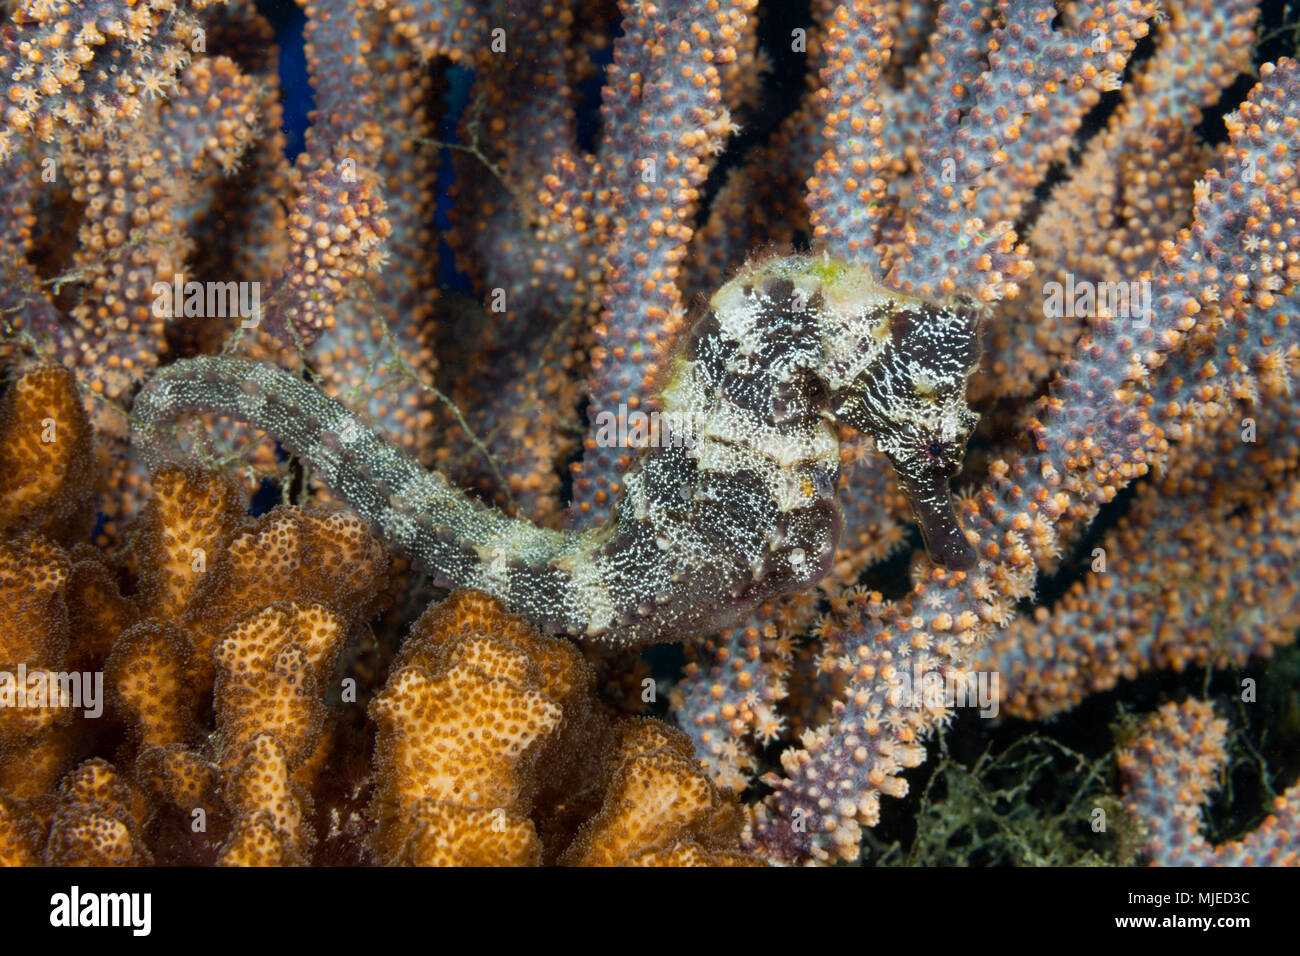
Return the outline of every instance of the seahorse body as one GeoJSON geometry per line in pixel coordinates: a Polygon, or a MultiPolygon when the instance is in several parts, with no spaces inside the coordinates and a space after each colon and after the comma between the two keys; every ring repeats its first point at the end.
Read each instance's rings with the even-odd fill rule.
{"type": "Polygon", "coordinates": [[[279,368],[245,360],[206,357],[180,361],[163,369],[137,396],[132,417],[135,442],[152,464],[180,452],[159,425],[186,412],[216,412],[251,422],[271,434],[352,505],[392,545],[445,584],[486,590],[546,629],[610,643],[630,645],[675,640],[731,625],[764,599],[814,584],[828,570],[841,525],[835,494],[840,462],[834,418],[871,434],[893,464],[915,510],[932,559],[953,569],[970,568],[976,558],[953,513],[947,482],[959,469],[976,416],[965,403],[966,380],[978,360],[978,312],[966,299],[932,304],[881,287],[863,270],[808,257],[788,257],[754,264],[718,291],[669,364],[660,398],[668,429],[633,462],[610,521],[585,532],[545,530],[476,502],[436,473],[429,473],[364,427],[345,407],[279,368]]]}

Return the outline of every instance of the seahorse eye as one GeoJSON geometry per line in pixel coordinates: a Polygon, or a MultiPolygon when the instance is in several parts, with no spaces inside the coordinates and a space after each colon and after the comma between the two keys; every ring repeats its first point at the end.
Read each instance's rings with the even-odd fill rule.
{"type": "Polygon", "coordinates": [[[932,468],[942,472],[950,477],[956,476],[961,470],[964,464],[965,452],[965,436],[961,434],[955,442],[940,438],[923,438],[915,444],[916,452],[914,456],[917,465],[923,468],[932,468]]]}

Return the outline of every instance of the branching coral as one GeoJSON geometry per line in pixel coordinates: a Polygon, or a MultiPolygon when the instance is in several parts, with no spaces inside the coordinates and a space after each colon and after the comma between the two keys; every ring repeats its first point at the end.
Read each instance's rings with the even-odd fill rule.
{"type": "Polygon", "coordinates": [[[1191,699],[1180,705],[1169,702],[1148,718],[1119,755],[1119,766],[1125,780],[1127,809],[1145,833],[1144,851],[1153,864],[1183,866],[1297,865],[1295,834],[1300,801],[1300,786],[1292,787],[1274,800],[1273,812],[1243,839],[1212,847],[1200,833],[1200,816],[1226,760],[1224,745],[1227,722],[1215,717],[1212,705],[1191,699]]]}
{"type": "MultiPolygon", "coordinates": [[[[53,704],[0,710],[0,853],[13,862],[804,863],[848,862],[955,707],[926,683],[967,693],[992,673],[1006,713],[1043,719],[1145,672],[1251,665],[1294,639],[1297,470],[1295,296],[1300,274],[1300,66],[1258,61],[1253,0],[816,2],[794,37],[760,37],[771,13],[752,0],[549,0],[544,4],[303,1],[314,111],[301,155],[286,157],[271,31],[250,3],[10,3],[0,41],[0,312],[8,385],[0,403],[0,596],[5,614],[0,672],[103,674],[104,717],[53,704]],[[659,686],[624,649],[667,639],[691,644],[667,697],[677,730],[610,710],[659,686]],[[789,45],[805,84],[785,115],[766,116],[765,66],[789,45]],[[248,495],[268,479],[282,506],[250,519],[248,495]],[[438,268],[455,265],[469,294],[439,288],[438,268]],[[1066,583],[1061,600],[1037,600],[1048,574],[1066,583]],[[1220,111],[1226,135],[1204,139],[1220,111]],[[455,182],[434,181],[445,156],[455,182]]],[[[1245,843],[1212,850],[1193,825],[1224,735],[1205,705],[1165,706],[1119,761],[1156,862],[1289,862],[1288,806],[1245,843]]]]}

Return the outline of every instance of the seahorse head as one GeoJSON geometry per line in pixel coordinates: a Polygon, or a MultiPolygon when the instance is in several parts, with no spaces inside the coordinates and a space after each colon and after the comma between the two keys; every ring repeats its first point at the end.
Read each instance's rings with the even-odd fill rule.
{"type": "MultiPolygon", "coordinates": [[[[972,568],[978,559],[959,524],[951,499],[948,482],[961,471],[968,439],[979,419],[965,400],[967,380],[979,362],[979,305],[958,295],[942,301],[921,300],[880,284],[869,268],[819,256],[787,256],[752,262],[712,298],[710,312],[694,330],[690,356],[712,371],[707,380],[727,383],[723,390],[765,410],[773,423],[788,423],[818,408],[873,438],[891,462],[920,527],[928,553],[937,564],[957,571],[972,568]],[[756,397],[754,370],[765,369],[766,405],[756,397]]],[[[664,392],[668,404],[692,405],[671,389],[664,392]]]]}
{"type": "MultiPolygon", "coordinates": [[[[955,514],[948,484],[961,470],[969,437],[979,418],[965,401],[967,380],[979,360],[979,306],[961,297],[939,302],[920,300],[872,285],[868,295],[858,294],[870,319],[868,337],[858,348],[870,356],[863,368],[833,394],[831,410],[840,421],[873,436],[879,449],[889,458],[917,519],[929,556],[938,564],[955,571],[973,567],[978,559],[955,514]]],[[[852,309],[853,288],[829,297],[841,310],[852,309]]]]}

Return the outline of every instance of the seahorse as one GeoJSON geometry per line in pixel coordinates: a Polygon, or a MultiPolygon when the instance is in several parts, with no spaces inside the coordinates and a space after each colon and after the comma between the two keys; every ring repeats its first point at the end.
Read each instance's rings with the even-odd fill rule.
{"type": "Polygon", "coordinates": [[[683,639],[732,625],[765,599],[813,585],[829,568],[843,522],[835,499],[840,460],[836,421],[870,434],[890,461],[914,510],[930,559],[952,571],[969,570],[977,558],[954,513],[948,482],[962,467],[967,441],[979,418],[965,401],[967,381],[979,358],[979,305],[963,296],[930,302],[881,286],[866,269],[821,257],[789,256],[749,264],[714,295],[666,363],[658,398],[667,428],[630,465],[610,519],[587,531],[545,529],[474,500],[438,472],[429,472],[368,429],[346,408],[305,381],[271,365],[233,358],[201,357],[176,362],[160,370],[137,395],[132,412],[133,440],[151,466],[183,455],[165,422],[187,413],[221,413],[263,428],[352,506],[386,541],[445,586],[479,588],[551,632],[623,647],[683,639]]]}

